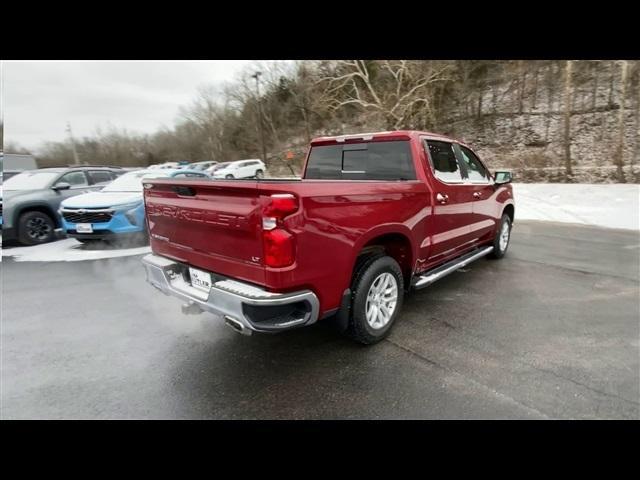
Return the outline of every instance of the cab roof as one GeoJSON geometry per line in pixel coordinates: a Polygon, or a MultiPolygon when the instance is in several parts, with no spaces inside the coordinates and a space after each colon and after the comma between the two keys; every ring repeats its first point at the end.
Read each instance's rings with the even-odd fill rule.
{"type": "Polygon", "coordinates": [[[359,133],[331,136],[316,137],[311,142],[312,145],[317,144],[336,143],[340,143],[351,140],[365,140],[398,138],[399,139],[409,139],[423,137],[458,143],[463,145],[468,146],[464,141],[452,138],[445,135],[426,131],[408,130],[395,130],[393,131],[385,131],[366,133],[359,133]]]}

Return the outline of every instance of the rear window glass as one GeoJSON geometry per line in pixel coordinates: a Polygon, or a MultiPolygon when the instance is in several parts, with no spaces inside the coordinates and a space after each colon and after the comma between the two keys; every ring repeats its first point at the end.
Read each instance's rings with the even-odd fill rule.
{"type": "Polygon", "coordinates": [[[305,178],[310,179],[381,180],[415,180],[416,178],[409,141],[389,141],[339,145],[314,146],[311,150],[308,162],[305,178]]]}

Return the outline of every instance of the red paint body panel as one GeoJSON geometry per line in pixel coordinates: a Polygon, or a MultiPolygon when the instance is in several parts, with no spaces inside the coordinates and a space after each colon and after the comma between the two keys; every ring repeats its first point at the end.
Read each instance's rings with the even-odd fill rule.
{"type": "MultiPolygon", "coordinates": [[[[493,239],[497,222],[507,204],[514,204],[511,185],[476,184],[448,185],[438,181],[433,174],[422,141],[424,137],[455,141],[439,135],[405,131],[370,134],[374,141],[409,139],[416,172],[416,181],[292,180],[150,180],[144,192],[147,218],[152,249],[155,253],[204,269],[281,292],[310,289],[319,297],[321,314],[339,307],[344,290],[350,286],[352,273],[358,254],[365,245],[382,235],[393,234],[405,236],[411,247],[407,255],[412,274],[423,271],[493,239]],[[295,262],[286,268],[272,268],[264,266],[262,236],[262,212],[271,194],[295,194],[299,205],[298,211],[284,219],[281,226],[294,235],[295,241],[295,262]],[[438,192],[448,193],[449,202],[442,206],[434,199],[438,192]],[[474,197],[474,192],[481,192],[480,200],[474,197]]],[[[364,141],[358,138],[326,137],[313,140],[312,145],[364,141]]]]}

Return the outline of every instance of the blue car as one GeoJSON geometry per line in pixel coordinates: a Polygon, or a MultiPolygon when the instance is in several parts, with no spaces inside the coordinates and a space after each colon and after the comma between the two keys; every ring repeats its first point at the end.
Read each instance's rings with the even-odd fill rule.
{"type": "Polygon", "coordinates": [[[132,171],[122,175],[101,190],[69,198],[61,203],[60,214],[62,218],[62,227],[68,237],[75,238],[83,243],[100,240],[106,240],[123,237],[127,235],[142,236],[146,234],[144,211],[142,178],[212,178],[207,174],[201,171],[181,169],[147,169],[132,171]]]}

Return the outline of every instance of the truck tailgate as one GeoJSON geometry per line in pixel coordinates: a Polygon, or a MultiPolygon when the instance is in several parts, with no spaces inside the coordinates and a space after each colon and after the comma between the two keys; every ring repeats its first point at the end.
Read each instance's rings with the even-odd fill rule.
{"type": "Polygon", "coordinates": [[[153,252],[209,271],[258,284],[264,282],[263,249],[261,234],[261,207],[260,192],[255,181],[166,180],[150,179],[145,181],[144,196],[151,245],[153,252]]]}

